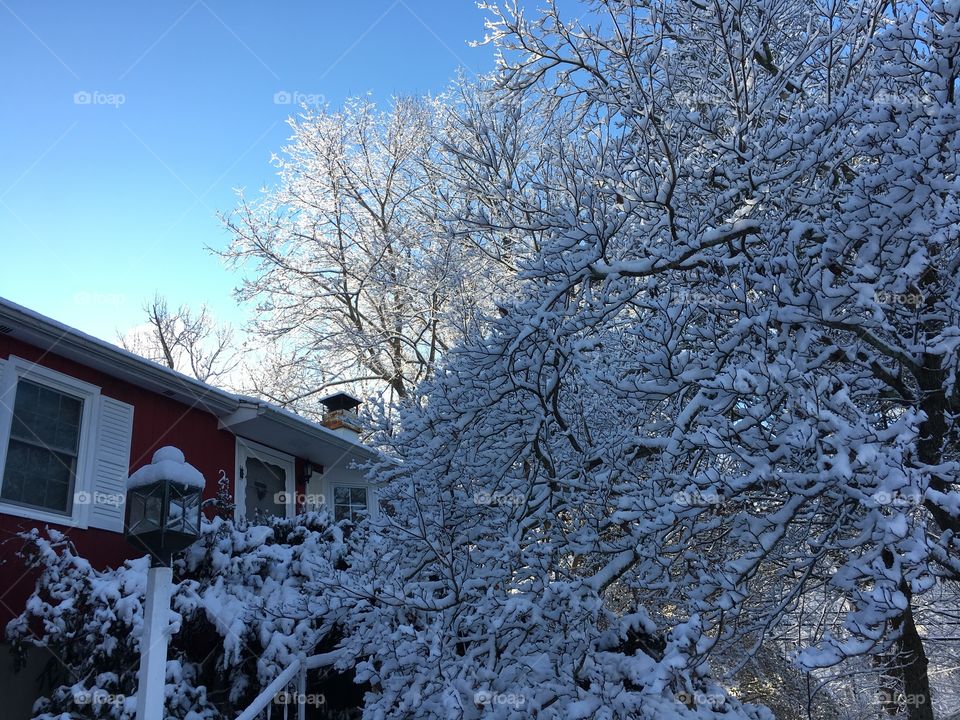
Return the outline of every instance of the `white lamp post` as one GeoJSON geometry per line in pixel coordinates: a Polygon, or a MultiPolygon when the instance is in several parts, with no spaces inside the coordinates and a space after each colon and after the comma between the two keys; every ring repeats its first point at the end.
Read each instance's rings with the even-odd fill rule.
{"type": "Polygon", "coordinates": [[[167,623],[172,583],[171,556],[193,543],[200,533],[201,498],[205,482],[201,473],[186,462],[183,453],[177,448],[168,446],[157,450],[150,464],[139,469],[129,477],[127,487],[127,540],[136,547],[149,553],[151,557],[151,566],[148,573],[143,631],[141,639],[141,661],[138,675],[137,720],[164,720],[165,669],[168,643],[167,623]]]}

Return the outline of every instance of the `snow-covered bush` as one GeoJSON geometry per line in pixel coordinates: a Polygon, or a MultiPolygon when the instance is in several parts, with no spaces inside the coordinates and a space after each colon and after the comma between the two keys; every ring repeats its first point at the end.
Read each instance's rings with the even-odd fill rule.
{"type": "MultiPolygon", "coordinates": [[[[308,654],[332,641],[333,614],[324,612],[321,598],[309,599],[307,589],[341,563],[348,547],[341,528],[331,523],[326,513],[310,513],[291,520],[266,517],[261,524],[237,523],[219,518],[204,523],[200,539],[174,562],[174,586],[170,622],[172,632],[167,669],[167,711],[171,717],[187,720],[212,720],[231,716],[301,652],[308,654]]],[[[46,648],[56,658],[52,666],[57,682],[35,707],[35,717],[51,720],[69,712],[71,718],[107,718],[122,720],[134,717],[136,684],[148,558],[129,560],[117,569],[97,570],[78,554],[69,539],[56,530],[24,532],[23,560],[40,574],[24,612],[8,624],[6,636],[20,654],[31,646],[46,648]]]]}

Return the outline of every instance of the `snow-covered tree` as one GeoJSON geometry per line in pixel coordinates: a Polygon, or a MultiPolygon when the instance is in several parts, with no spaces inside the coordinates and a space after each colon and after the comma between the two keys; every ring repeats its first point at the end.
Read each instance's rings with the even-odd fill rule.
{"type": "MultiPolygon", "coordinates": [[[[875,710],[920,720],[933,718],[928,656],[914,613],[929,592],[960,572],[960,493],[957,486],[958,343],[960,339],[960,210],[957,203],[959,2],[748,0],[596,0],[579,20],[565,21],[552,2],[536,17],[492,5],[489,36],[503,51],[495,98],[537,114],[543,161],[520,164],[489,211],[474,203],[452,223],[505,247],[516,241],[535,250],[520,261],[522,288],[484,335],[451,352],[419,405],[408,407],[394,446],[403,463],[385,469],[389,505],[341,588],[359,607],[348,642],[373,688],[369,716],[476,717],[707,717],[735,706],[703,675],[708,660],[738,655],[745,662],[791,627],[799,665],[810,672],[868,666],[885,695],[871,699],[875,710]],[[837,612],[817,613],[808,601],[819,592],[837,612]]],[[[494,101],[478,117],[474,137],[494,136],[507,119],[494,101]]],[[[499,168],[496,148],[485,158],[465,140],[464,167],[499,168]]]]}
{"type": "Polygon", "coordinates": [[[204,382],[221,383],[227,381],[240,362],[240,352],[236,344],[232,327],[216,322],[206,305],[195,311],[186,305],[171,310],[166,299],[158,293],[143,308],[146,318],[145,324],[123,334],[119,339],[120,345],[127,350],[204,382]]]}
{"type": "Polygon", "coordinates": [[[242,199],[241,207],[227,220],[234,241],[222,255],[234,266],[249,269],[238,295],[257,302],[256,333],[280,341],[300,374],[313,371],[313,383],[284,391],[295,400],[344,384],[386,387],[394,398],[405,397],[421,378],[430,373],[439,356],[471,327],[478,306],[484,306],[489,289],[474,281],[463,244],[452,239],[440,221],[445,181],[438,164],[436,127],[443,115],[440,103],[402,98],[382,112],[370,100],[352,100],[340,111],[308,110],[290,121],[294,136],[276,161],[280,183],[253,200],[242,199]]]}

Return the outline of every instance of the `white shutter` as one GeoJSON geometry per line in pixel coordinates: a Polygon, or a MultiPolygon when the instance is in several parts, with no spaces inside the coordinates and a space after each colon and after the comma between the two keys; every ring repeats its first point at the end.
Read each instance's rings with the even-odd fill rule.
{"type": "Polygon", "coordinates": [[[93,499],[88,522],[89,526],[122,533],[125,513],[126,482],[129,472],[129,460],[134,410],[133,406],[105,396],[99,396],[98,426],[96,432],[93,474],[93,499]]]}

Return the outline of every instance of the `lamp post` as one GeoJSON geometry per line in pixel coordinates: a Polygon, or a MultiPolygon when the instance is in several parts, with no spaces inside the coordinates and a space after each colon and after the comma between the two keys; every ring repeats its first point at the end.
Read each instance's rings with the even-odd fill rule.
{"type": "Polygon", "coordinates": [[[168,642],[167,623],[172,583],[171,561],[173,554],[188,547],[199,537],[201,517],[201,497],[205,483],[202,474],[187,462],[178,448],[167,446],[156,451],[150,464],[140,468],[129,477],[127,485],[127,524],[125,532],[128,542],[151,555],[151,566],[148,572],[137,698],[137,720],[163,720],[165,675],[168,642]]]}

